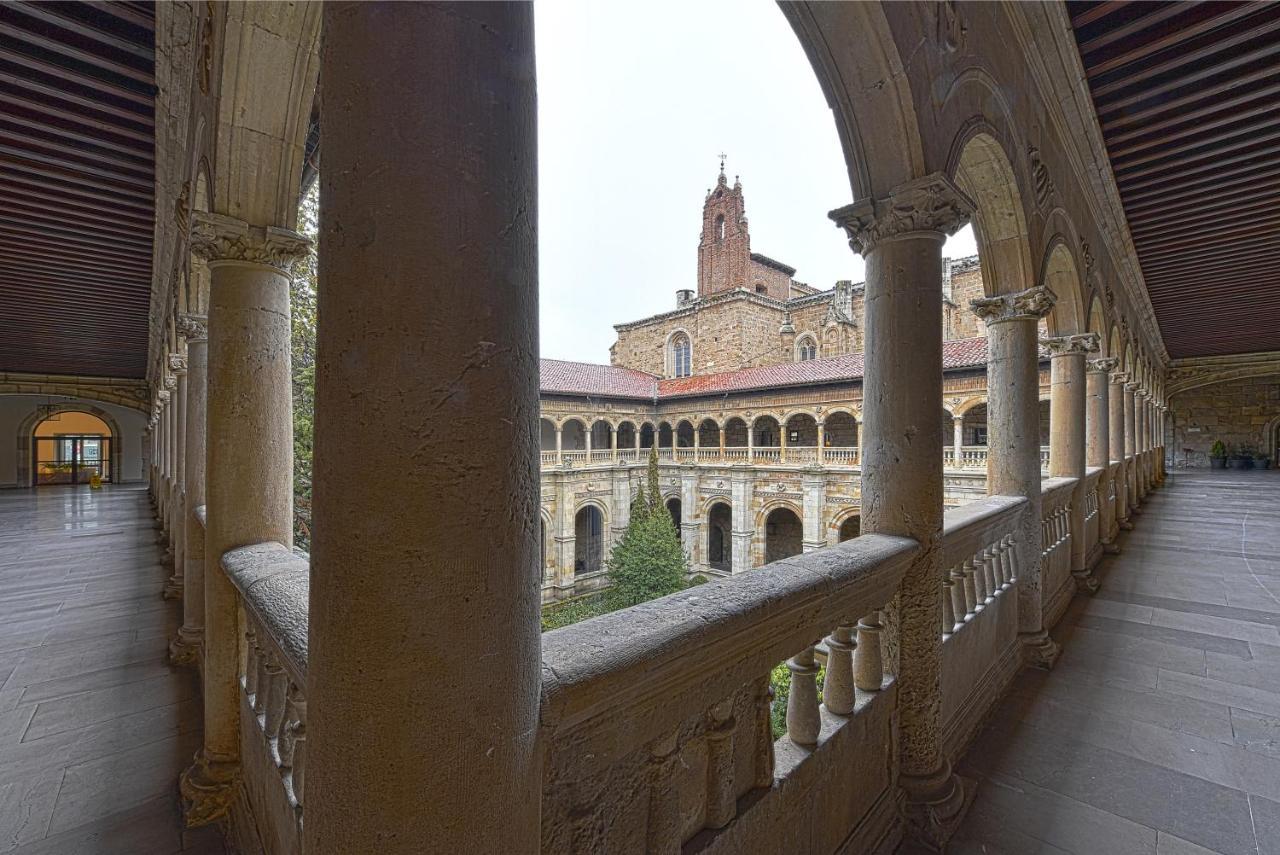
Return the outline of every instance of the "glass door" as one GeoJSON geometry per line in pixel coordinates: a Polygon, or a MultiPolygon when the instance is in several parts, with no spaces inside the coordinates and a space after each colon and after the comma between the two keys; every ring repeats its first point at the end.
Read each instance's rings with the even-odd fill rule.
{"type": "Polygon", "coordinates": [[[110,444],[112,438],[99,435],[59,435],[52,437],[38,437],[34,441],[35,470],[33,480],[35,486],[58,484],[86,484],[95,474],[105,482],[112,481],[110,444]]]}

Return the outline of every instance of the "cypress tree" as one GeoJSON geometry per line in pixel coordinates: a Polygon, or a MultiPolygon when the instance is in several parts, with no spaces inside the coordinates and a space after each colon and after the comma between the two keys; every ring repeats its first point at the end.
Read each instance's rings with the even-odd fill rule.
{"type": "Polygon", "coordinates": [[[612,584],[610,594],[614,608],[623,608],[685,589],[689,565],[679,539],[679,533],[661,500],[656,449],[651,449],[646,487],[633,504],[628,527],[615,545],[607,563],[612,584]]]}

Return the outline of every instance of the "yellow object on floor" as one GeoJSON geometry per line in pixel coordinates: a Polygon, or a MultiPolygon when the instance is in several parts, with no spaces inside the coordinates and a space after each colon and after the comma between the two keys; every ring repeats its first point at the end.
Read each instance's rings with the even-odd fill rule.
{"type": "Polygon", "coordinates": [[[100,489],[102,485],[102,479],[100,475],[95,473],[90,476],[89,485],[92,489],[100,489]]]}

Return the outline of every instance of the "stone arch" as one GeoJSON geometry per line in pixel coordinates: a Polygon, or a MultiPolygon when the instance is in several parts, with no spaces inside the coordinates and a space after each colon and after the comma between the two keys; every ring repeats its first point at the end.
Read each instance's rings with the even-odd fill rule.
{"type": "Polygon", "coordinates": [[[1012,163],[1004,147],[997,139],[997,132],[984,119],[969,120],[953,145],[951,171],[956,185],[974,201],[975,211],[972,221],[983,276],[984,292],[987,296],[1024,290],[1034,279],[1034,274],[1025,207],[1012,163]]]}
{"type": "Polygon", "coordinates": [[[833,517],[830,524],[830,530],[834,532],[837,544],[853,538],[846,536],[847,524],[852,523],[857,524],[858,530],[852,537],[860,536],[861,507],[854,507],[839,511],[833,517]]]}
{"type": "Polygon", "coordinates": [[[979,405],[984,405],[988,402],[985,396],[975,396],[961,402],[951,410],[953,416],[963,416],[975,407],[979,405]]]}
{"type": "Polygon", "coordinates": [[[617,439],[617,444],[619,449],[630,449],[636,446],[638,432],[636,424],[631,420],[627,419],[623,419],[616,425],[617,439]]]}
{"type": "Polygon", "coordinates": [[[767,564],[785,558],[800,554],[803,550],[803,513],[792,503],[783,499],[765,503],[757,518],[757,530],[763,534],[763,563],[767,564]]]}
{"type": "Polygon", "coordinates": [[[819,358],[821,354],[819,341],[816,335],[810,332],[804,332],[795,340],[793,357],[794,361],[807,361],[819,358]]]}
{"type": "MultiPolygon", "coordinates": [[[[1112,357],[1116,357],[1122,361],[1124,350],[1124,344],[1119,325],[1113,324],[1110,329],[1110,333],[1108,337],[1109,343],[1107,349],[1107,354],[1112,357]]],[[[1119,370],[1124,370],[1123,364],[1119,364],[1119,370]]]]}
{"type": "Polygon", "coordinates": [[[845,156],[854,200],[885,196],[894,188],[926,173],[924,150],[908,76],[883,9],[877,4],[784,4],[779,6],[802,45],[835,118],[836,128],[845,156]]]}
{"type": "Polygon", "coordinates": [[[1099,357],[1107,357],[1110,353],[1106,321],[1102,306],[1102,302],[1095,294],[1090,301],[1086,331],[1098,334],[1099,344],[1099,357]]]}
{"type": "Polygon", "coordinates": [[[654,424],[650,421],[646,420],[640,426],[639,432],[640,436],[640,447],[643,449],[654,447],[657,437],[657,431],[654,424]]]}
{"type": "Polygon", "coordinates": [[[1061,335],[1079,333],[1085,330],[1085,320],[1082,298],[1082,281],[1074,254],[1063,236],[1057,234],[1048,245],[1039,282],[1053,291],[1057,298],[1056,304],[1047,317],[1047,324],[1050,335],[1061,335]]]}
{"type": "Polygon", "coordinates": [[[256,225],[296,229],[306,139],[310,126],[319,68],[318,53],[322,4],[213,4],[225,13],[225,26],[213,91],[219,93],[212,211],[256,225]]]}
{"type": "Polygon", "coordinates": [[[754,447],[775,447],[780,446],[782,426],[782,421],[775,415],[767,413],[756,416],[751,422],[750,429],[753,440],[754,447]]]}
{"type": "Polygon", "coordinates": [[[739,416],[732,416],[725,421],[724,426],[726,447],[747,447],[750,427],[745,419],[739,416]]]}
{"type": "Polygon", "coordinates": [[[694,445],[694,438],[696,430],[692,421],[687,418],[682,418],[677,423],[674,434],[674,446],[684,448],[692,448],[694,445]]]}
{"type": "Polygon", "coordinates": [[[699,445],[704,448],[718,448],[720,441],[720,425],[716,420],[710,417],[704,417],[699,423],[697,428],[699,445]]]}
{"type": "Polygon", "coordinates": [[[550,546],[554,541],[554,535],[548,538],[548,532],[553,529],[553,518],[548,508],[540,506],[540,551],[542,563],[539,578],[542,583],[549,582],[553,575],[555,565],[554,556],[554,551],[550,546]]]}
{"type": "Polygon", "coordinates": [[[707,521],[707,563],[710,568],[718,571],[732,573],[734,569],[732,562],[732,504],[723,497],[714,497],[705,503],[704,514],[707,521]]]}
{"type": "Polygon", "coordinates": [[[544,416],[539,418],[539,445],[541,451],[556,451],[556,425],[554,421],[544,416]]]}
{"type": "Polygon", "coordinates": [[[586,451],[586,426],[583,420],[577,417],[566,417],[560,422],[562,451],[586,451]]]}
{"type": "Polygon", "coordinates": [[[577,505],[574,514],[575,553],[574,560],[575,575],[598,572],[604,568],[605,533],[607,529],[609,516],[607,506],[601,501],[594,499],[587,499],[577,505]]]}
{"type": "Polygon", "coordinates": [[[683,498],[677,493],[664,496],[663,504],[672,520],[673,525],[680,539],[683,540],[682,517],[683,519],[683,498]]]}
{"type": "Polygon", "coordinates": [[[663,421],[658,424],[656,435],[658,448],[672,448],[674,444],[675,433],[671,424],[667,421],[663,421]]]}
{"type": "Polygon", "coordinates": [[[783,423],[784,430],[787,431],[787,446],[804,447],[817,447],[817,420],[811,412],[800,410],[788,415],[783,423]],[[795,439],[791,438],[792,433],[798,434],[795,439]]]}
{"type": "Polygon", "coordinates": [[[608,419],[598,418],[591,422],[590,430],[591,442],[591,446],[593,450],[607,450],[611,448],[613,425],[608,419]]]}
{"type": "Polygon", "coordinates": [[[670,331],[664,340],[664,355],[665,377],[678,377],[689,376],[692,372],[694,354],[693,337],[683,326],[670,331]],[[688,371],[683,371],[682,366],[678,366],[676,348],[682,341],[687,347],[687,365],[688,371]]]}
{"type": "Polygon", "coordinates": [[[850,410],[841,408],[826,413],[823,420],[824,430],[824,444],[828,447],[854,447],[858,446],[859,425],[858,420],[850,410]]]}
{"type": "Polygon", "coordinates": [[[73,400],[37,407],[19,422],[16,430],[17,456],[17,481],[20,486],[32,486],[34,472],[33,443],[36,428],[52,414],[68,412],[82,412],[93,416],[103,421],[109,429],[112,437],[110,459],[110,471],[113,481],[117,480],[121,471],[122,450],[124,435],[117,420],[106,410],[88,403],[73,400]]]}

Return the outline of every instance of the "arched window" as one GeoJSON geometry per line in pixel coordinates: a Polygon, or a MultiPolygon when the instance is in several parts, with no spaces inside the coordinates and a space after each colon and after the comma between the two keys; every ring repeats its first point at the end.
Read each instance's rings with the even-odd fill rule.
{"type": "Polygon", "coordinates": [[[671,370],[674,377],[687,377],[691,375],[691,343],[687,335],[683,333],[678,333],[670,340],[671,370]]]}
{"type": "Polygon", "coordinates": [[[767,294],[767,287],[763,283],[757,282],[755,285],[755,292],[759,294],[767,294]]]}
{"type": "Polygon", "coordinates": [[[725,223],[724,216],[722,215],[717,217],[715,225],[715,239],[717,242],[725,240],[725,223]]]}
{"type": "Polygon", "coordinates": [[[811,336],[805,336],[797,341],[796,348],[796,355],[797,361],[806,361],[816,359],[818,351],[815,339],[811,336]]]}

